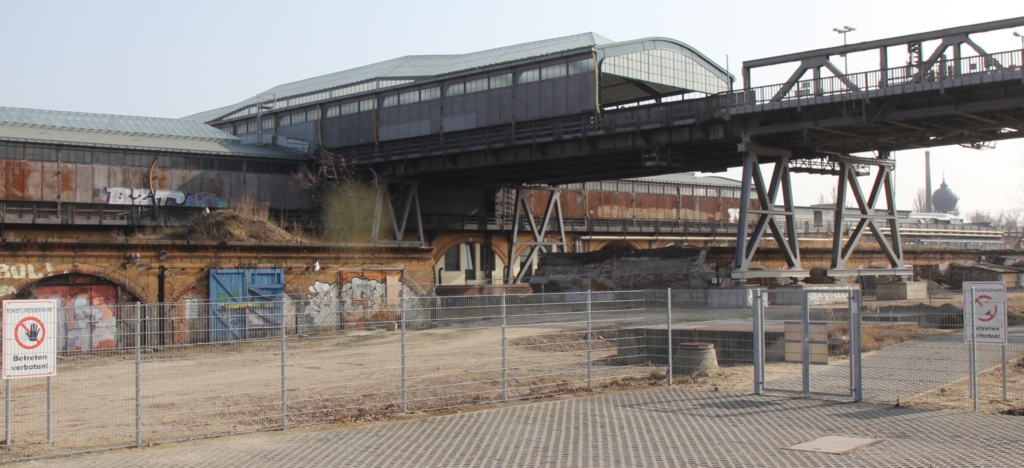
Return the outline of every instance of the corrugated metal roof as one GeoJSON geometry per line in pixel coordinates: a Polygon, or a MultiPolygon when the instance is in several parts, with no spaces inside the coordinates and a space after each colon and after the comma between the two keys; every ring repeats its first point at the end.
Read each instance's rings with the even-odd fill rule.
{"type": "Polygon", "coordinates": [[[138,135],[151,135],[165,137],[213,140],[238,140],[234,136],[195,120],[133,116],[60,111],[6,107],[0,107],[0,124],[53,128],[75,129],[82,131],[105,132],[138,135]]]}
{"type": "Polygon", "coordinates": [[[699,176],[694,173],[677,173],[646,177],[639,178],[638,180],[691,184],[720,186],[733,187],[739,187],[743,184],[739,181],[718,176],[699,176]]]}
{"type": "Polygon", "coordinates": [[[278,159],[307,160],[309,155],[279,146],[271,145],[262,146],[244,145],[237,138],[227,139],[170,138],[160,135],[133,134],[109,132],[87,131],[71,128],[50,127],[38,125],[12,125],[0,122],[0,141],[16,141],[127,149],[136,149],[168,152],[250,157],[261,157],[278,159]]]}
{"type": "MultiPolygon", "coordinates": [[[[433,77],[481,68],[563,52],[614,43],[614,41],[593,33],[586,33],[577,35],[551,39],[456,55],[430,55],[408,56],[277,86],[259,94],[272,94],[278,99],[307,94],[377,79],[433,77]]],[[[258,95],[237,104],[191,115],[185,118],[208,121],[259,102],[258,95]]]]}

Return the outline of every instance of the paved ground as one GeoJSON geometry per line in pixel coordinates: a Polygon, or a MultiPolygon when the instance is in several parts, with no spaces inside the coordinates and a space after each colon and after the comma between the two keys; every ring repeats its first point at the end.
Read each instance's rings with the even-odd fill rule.
{"type": "Polygon", "coordinates": [[[113,467],[122,466],[205,466],[228,467],[294,466],[541,467],[794,466],[1024,466],[1024,417],[963,413],[915,408],[700,391],[664,387],[538,402],[519,403],[484,410],[338,428],[252,434],[141,449],[106,452],[66,459],[26,462],[36,466],[113,467]],[[792,446],[826,436],[878,439],[876,443],[838,454],[791,450],[792,446]]]}

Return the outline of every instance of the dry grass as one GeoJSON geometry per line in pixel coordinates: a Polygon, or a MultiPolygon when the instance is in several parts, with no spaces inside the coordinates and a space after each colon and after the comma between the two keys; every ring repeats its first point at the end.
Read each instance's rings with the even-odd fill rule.
{"type": "MultiPolygon", "coordinates": [[[[587,335],[585,331],[574,331],[570,332],[561,332],[527,336],[510,340],[509,345],[526,351],[545,352],[575,352],[587,350],[587,335]]],[[[596,332],[592,332],[591,349],[610,349],[618,347],[616,342],[607,340],[596,332]]]]}
{"type": "MultiPolygon", "coordinates": [[[[915,339],[923,335],[951,334],[951,330],[928,328],[922,328],[915,324],[902,323],[893,325],[862,325],[861,332],[861,346],[862,352],[874,351],[915,339]]],[[[849,338],[849,327],[845,325],[832,325],[827,332],[830,343],[835,343],[849,338]]],[[[848,354],[849,350],[847,346],[838,347],[830,345],[830,355],[837,355],[848,354]]]]}

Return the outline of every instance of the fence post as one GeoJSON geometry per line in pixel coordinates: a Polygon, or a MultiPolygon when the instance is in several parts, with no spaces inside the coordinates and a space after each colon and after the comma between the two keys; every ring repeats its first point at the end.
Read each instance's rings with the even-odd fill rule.
{"type": "Polygon", "coordinates": [[[667,288],[667,307],[666,311],[667,319],[667,371],[666,375],[669,387],[673,385],[673,370],[672,335],[672,299],[671,288],[667,288]]]}
{"type": "Polygon", "coordinates": [[[282,430],[287,429],[287,394],[286,371],[286,322],[284,314],[283,302],[280,306],[281,313],[280,352],[281,357],[280,362],[281,388],[281,420],[282,430]]]}
{"type": "Polygon", "coordinates": [[[502,363],[502,400],[507,402],[508,396],[508,382],[507,329],[507,304],[506,293],[502,291],[501,298],[501,324],[502,322],[501,335],[502,363]]]}
{"type": "Polygon", "coordinates": [[[850,293],[849,303],[850,339],[849,351],[850,355],[850,361],[851,383],[853,388],[851,389],[854,401],[860,403],[863,399],[863,389],[861,347],[861,292],[853,289],[850,293]]]}
{"type": "Polygon", "coordinates": [[[142,310],[140,302],[135,302],[135,313],[136,317],[135,324],[135,429],[136,447],[142,447],[141,424],[141,336],[142,310]]]}
{"type": "Polygon", "coordinates": [[[975,288],[971,286],[970,295],[971,306],[970,309],[970,324],[965,324],[965,326],[971,326],[970,363],[969,369],[971,373],[970,380],[971,390],[973,398],[973,406],[974,412],[978,412],[978,394],[977,371],[977,363],[976,322],[976,303],[975,288]]]}
{"type": "Polygon", "coordinates": [[[404,296],[399,298],[400,312],[401,340],[401,384],[402,406],[402,413],[408,413],[407,383],[407,353],[406,330],[406,316],[404,296]]]}
{"type": "Polygon", "coordinates": [[[809,318],[810,312],[808,292],[805,290],[800,292],[801,313],[802,327],[801,343],[802,363],[802,394],[806,399],[810,394],[810,327],[809,318]]]}
{"type": "Polygon", "coordinates": [[[763,290],[757,288],[754,292],[755,300],[753,304],[753,352],[754,382],[754,394],[761,395],[763,391],[764,383],[764,329],[763,290]]]}
{"type": "Polygon", "coordinates": [[[5,446],[10,448],[12,439],[11,432],[11,379],[5,379],[5,446]]]}
{"type": "Polygon", "coordinates": [[[592,359],[592,342],[591,338],[592,332],[592,292],[588,289],[586,306],[587,318],[587,334],[586,338],[587,348],[587,365],[588,385],[588,389],[593,390],[592,359]]]}

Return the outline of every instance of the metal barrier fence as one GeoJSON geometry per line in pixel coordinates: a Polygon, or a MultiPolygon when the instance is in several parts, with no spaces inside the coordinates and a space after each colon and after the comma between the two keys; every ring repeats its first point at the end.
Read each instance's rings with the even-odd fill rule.
{"type": "MultiPolygon", "coordinates": [[[[231,309],[235,316],[210,318],[208,304],[190,303],[109,306],[114,321],[104,322],[108,312],[96,308],[57,310],[65,318],[55,377],[6,380],[5,428],[9,446],[0,453],[0,461],[321,424],[378,419],[400,414],[555,395],[598,388],[670,382],[714,390],[750,393],[754,388],[752,310],[756,290],[680,290],[382,299],[374,320],[352,323],[344,316],[354,304],[293,301],[255,310],[255,306],[231,309]]],[[[862,304],[864,400],[970,409],[968,347],[963,343],[962,296],[959,292],[890,292],[880,289],[862,304]]],[[[1000,348],[978,348],[979,388],[983,411],[1024,408],[1024,334],[1018,321],[1011,320],[1006,356],[1007,376],[1004,388],[1000,348]]],[[[765,326],[766,375],[773,388],[784,388],[802,375],[785,356],[786,295],[768,295],[770,317],[765,326]]],[[[809,370],[814,383],[847,366],[849,347],[839,323],[848,311],[844,302],[813,304],[815,316],[826,322],[827,359],[809,370]]],[[[1022,312],[1024,296],[1009,295],[1010,312],[1022,312]]]]}

